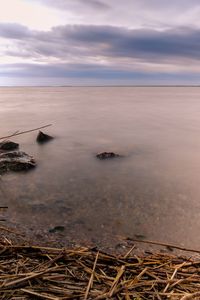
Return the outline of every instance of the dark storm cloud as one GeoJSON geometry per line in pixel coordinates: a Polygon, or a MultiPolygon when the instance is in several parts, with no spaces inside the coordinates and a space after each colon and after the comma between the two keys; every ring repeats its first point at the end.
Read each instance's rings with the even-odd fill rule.
{"type": "MultiPolygon", "coordinates": [[[[155,81],[158,77],[160,81],[169,80],[168,76],[167,65],[170,64],[177,69],[170,73],[171,78],[176,77],[178,66],[183,66],[185,61],[192,60],[194,65],[199,63],[200,55],[200,30],[188,28],[181,28],[174,30],[167,30],[163,31],[140,29],[136,30],[112,26],[76,25],[58,26],[49,31],[39,31],[31,30],[23,26],[15,24],[0,24],[0,38],[3,38],[5,42],[9,41],[8,46],[4,48],[4,55],[20,59],[27,59],[35,63],[23,64],[11,64],[5,65],[1,64],[0,76],[32,77],[80,78],[95,78],[100,80],[107,79],[117,79],[121,80],[129,79],[138,80],[141,78],[155,81]],[[164,65],[163,73],[157,72],[155,67],[157,63],[164,65]],[[153,63],[150,69],[144,67],[149,62],[153,63]],[[102,58],[103,63],[100,62],[102,58]]],[[[190,77],[196,80],[197,76],[190,73],[190,77]]],[[[185,79],[184,75],[179,73],[179,78],[185,79]]]]}
{"type": "Polygon", "coordinates": [[[170,59],[171,57],[188,58],[200,58],[200,30],[182,29],[177,30],[169,30],[162,32],[157,31],[153,30],[137,30],[129,31],[124,34],[119,38],[113,40],[111,51],[113,55],[118,56],[137,57],[145,59],[151,58],[155,59],[170,59]]]}
{"type": "Polygon", "coordinates": [[[0,75],[2,80],[3,76],[30,77],[46,77],[77,78],[89,78],[110,79],[114,78],[133,79],[142,77],[149,80],[149,77],[161,80],[169,75],[173,78],[178,72],[181,79],[185,80],[183,72],[195,80],[200,68],[200,0],[175,0],[171,1],[149,0],[128,0],[122,1],[108,0],[6,0],[5,12],[0,13],[0,19],[7,23],[0,23],[0,75]],[[14,9],[10,10],[11,1],[14,9]],[[14,24],[8,22],[20,22],[14,24]],[[18,62],[15,66],[12,62],[18,62]],[[39,12],[41,18],[37,17],[39,12]]]}
{"type": "MultiPolygon", "coordinates": [[[[1,23],[0,26],[0,37],[2,37],[12,39],[22,39],[26,37],[30,36],[30,32],[27,27],[19,24],[11,23],[1,23]]],[[[32,32],[31,35],[33,34],[32,32]]]]}
{"type": "Polygon", "coordinates": [[[200,59],[200,30],[185,28],[161,31],[141,29],[137,30],[131,30],[124,28],[108,26],[93,26],[71,25],[55,27],[50,31],[46,32],[42,31],[32,31],[23,26],[15,24],[0,24],[0,37],[16,40],[15,46],[15,50],[8,49],[6,54],[22,57],[26,52],[29,57],[36,58],[39,56],[47,57],[51,56],[60,59],[65,59],[69,55],[79,57],[79,56],[90,57],[102,56],[109,58],[119,57],[136,58],[144,60],[152,59],[155,60],[169,59],[172,57],[200,59]]]}
{"type": "Polygon", "coordinates": [[[97,54],[98,55],[112,56],[137,57],[146,58],[150,57],[159,58],[172,56],[199,57],[200,53],[200,31],[184,28],[182,29],[161,31],[140,29],[141,30],[130,30],[122,28],[107,26],[63,26],[54,28],[53,28],[51,36],[64,42],[70,42],[71,45],[84,46],[87,48],[94,47],[94,51],[93,55],[97,54]]]}
{"type": "Polygon", "coordinates": [[[166,58],[172,57],[200,58],[200,30],[195,30],[183,28],[182,29],[161,31],[141,29],[139,30],[130,30],[122,28],[110,27],[103,26],[99,27],[90,26],[84,27],[80,26],[72,29],[66,28],[60,29],[61,35],[69,38],[77,42],[87,43],[92,45],[96,44],[96,48],[104,55],[128,57],[134,57],[146,59],[151,58],[157,59],[165,57],[166,58]]]}

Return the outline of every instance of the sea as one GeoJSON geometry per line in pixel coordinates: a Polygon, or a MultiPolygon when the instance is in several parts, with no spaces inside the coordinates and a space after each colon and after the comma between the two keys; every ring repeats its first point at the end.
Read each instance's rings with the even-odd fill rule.
{"type": "Polygon", "coordinates": [[[199,248],[200,216],[200,87],[11,87],[0,87],[0,137],[12,134],[16,132],[30,130],[48,124],[53,125],[42,130],[55,138],[42,146],[36,142],[37,130],[10,139],[20,144],[20,150],[32,155],[38,164],[34,170],[24,173],[8,173],[0,177],[0,206],[8,206],[7,222],[20,230],[24,230],[36,237],[54,237],[58,234],[63,240],[86,241],[100,245],[113,237],[125,237],[146,239],[188,247],[199,248]],[[110,160],[98,160],[95,155],[105,151],[118,153],[123,157],[110,160]]]}

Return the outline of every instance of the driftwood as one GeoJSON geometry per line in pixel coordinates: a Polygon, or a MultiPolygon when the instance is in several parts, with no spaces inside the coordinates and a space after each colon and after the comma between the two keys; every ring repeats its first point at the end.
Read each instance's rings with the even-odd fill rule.
{"type": "Polygon", "coordinates": [[[138,243],[143,243],[155,245],[159,246],[163,246],[169,249],[174,249],[181,250],[187,252],[199,253],[200,255],[200,250],[189,248],[184,247],[171,244],[167,243],[160,242],[147,240],[137,239],[132,238],[128,237],[129,238],[123,238],[121,239],[127,240],[138,243]]]}
{"type": "Polygon", "coordinates": [[[10,135],[2,137],[0,137],[0,140],[3,140],[13,137],[24,134],[39,130],[47,127],[52,126],[52,124],[50,124],[40,127],[29,130],[23,131],[19,132],[21,131],[18,131],[10,135]]]}

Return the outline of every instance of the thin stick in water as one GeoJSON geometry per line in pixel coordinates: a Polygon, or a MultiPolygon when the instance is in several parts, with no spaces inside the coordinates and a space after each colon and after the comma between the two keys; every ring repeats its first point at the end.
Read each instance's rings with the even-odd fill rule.
{"type": "Polygon", "coordinates": [[[8,139],[8,138],[24,134],[39,130],[47,127],[52,126],[52,124],[48,124],[48,125],[43,126],[29,130],[24,131],[15,133],[14,134],[2,137],[0,137],[0,140],[8,139]]]}

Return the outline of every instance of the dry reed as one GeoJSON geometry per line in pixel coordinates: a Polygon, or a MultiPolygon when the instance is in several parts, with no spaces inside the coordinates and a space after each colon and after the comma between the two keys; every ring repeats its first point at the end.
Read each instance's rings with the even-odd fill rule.
{"type": "Polygon", "coordinates": [[[65,299],[123,299],[128,300],[133,299],[137,300],[150,299],[160,300],[163,299],[185,300],[190,299],[200,299],[200,259],[187,258],[180,256],[161,253],[147,253],[140,256],[134,255],[134,247],[128,251],[126,255],[112,255],[101,252],[94,248],[61,249],[26,245],[20,246],[13,244],[6,238],[2,237],[0,245],[0,299],[4,300],[11,299],[48,299],[52,300],[65,299]]]}

